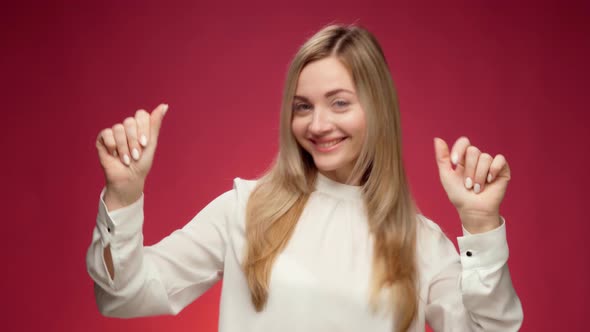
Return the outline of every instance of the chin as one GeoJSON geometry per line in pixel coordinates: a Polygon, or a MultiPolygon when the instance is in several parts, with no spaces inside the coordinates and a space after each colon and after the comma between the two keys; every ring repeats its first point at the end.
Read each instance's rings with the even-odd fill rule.
{"type": "Polygon", "coordinates": [[[319,171],[328,172],[335,171],[344,167],[347,164],[340,162],[327,162],[315,159],[314,158],[314,163],[316,167],[319,171]]]}
{"type": "Polygon", "coordinates": [[[325,172],[332,172],[338,169],[338,167],[325,167],[321,165],[317,165],[316,163],[316,169],[317,167],[318,171],[325,172]]]}

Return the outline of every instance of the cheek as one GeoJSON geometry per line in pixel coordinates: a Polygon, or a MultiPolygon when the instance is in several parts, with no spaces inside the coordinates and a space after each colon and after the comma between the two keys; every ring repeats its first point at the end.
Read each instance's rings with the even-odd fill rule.
{"type": "Polygon", "coordinates": [[[346,131],[348,131],[351,135],[355,136],[355,139],[363,139],[366,129],[366,120],[363,111],[356,111],[342,123],[346,131]]]}
{"type": "Polygon", "coordinates": [[[364,139],[364,138],[366,131],[366,123],[364,118],[362,118],[358,123],[357,129],[360,136],[364,139]]]}
{"type": "Polygon", "coordinates": [[[366,118],[364,110],[361,108],[357,116],[357,122],[356,120],[357,126],[357,130],[362,136],[363,137],[365,136],[366,126],[366,118]]]}
{"type": "Polygon", "coordinates": [[[363,112],[358,112],[361,114],[355,114],[355,116],[350,118],[348,124],[347,128],[349,132],[353,137],[352,143],[352,148],[357,154],[361,150],[366,140],[366,130],[367,132],[366,124],[366,120],[363,112]]]}
{"type": "Polygon", "coordinates": [[[301,119],[295,118],[294,118],[291,123],[291,129],[292,133],[297,140],[299,141],[304,137],[305,133],[305,125],[301,119]]]}

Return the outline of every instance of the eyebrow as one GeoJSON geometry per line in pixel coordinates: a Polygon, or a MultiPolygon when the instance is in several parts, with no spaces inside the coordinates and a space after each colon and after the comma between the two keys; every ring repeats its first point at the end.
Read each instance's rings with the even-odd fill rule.
{"type": "MultiPolygon", "coordinates": [[[[352,94],[354,94],[355,93],[349,90],[340,88],[341,89],[337,89],[326,92],[324,96],[327,98],[332,96],[341,92],[346,92],[352,94]]],[[[296,95],[295,94],[294,99],[301,99],[301,100],[309,102],[309,99],[303,96],[296,95]]]]}

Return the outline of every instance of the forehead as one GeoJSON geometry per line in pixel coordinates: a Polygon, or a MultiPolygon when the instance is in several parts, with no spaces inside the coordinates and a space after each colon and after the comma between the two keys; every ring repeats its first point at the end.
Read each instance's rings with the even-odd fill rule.
{"type": "Polygon", "coordinates": [[[314,95],[321,96],[326,92],[336,89],[346,89],[354,91],[354,85],[350,74],[345,66],[336,57],[330,57],[312,62],[306,65],[302,70],[298,79],[296,91],[297,95],[314,96],[314,95]]]}

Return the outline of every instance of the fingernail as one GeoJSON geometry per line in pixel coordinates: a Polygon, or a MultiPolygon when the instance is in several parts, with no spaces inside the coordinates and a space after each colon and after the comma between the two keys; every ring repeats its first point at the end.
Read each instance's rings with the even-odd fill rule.
{"type": "Polygon", "coordinates": [[[163,104],[163,114],[165,115],[168,109],[168,104],[163,104]]]}
{"type": "Polygon", "coordinates": [[[472,179],[469,177],[468,176],[465,180],[465,186],[467,189],[471,189],[473,185],[472,179]]]}
{"type": "Polygon", "coordinates": [[[130,159],[128,155],[126,153],[123,157],[123,160],[125,164],[129,166],[130,164],[130,159]]]}
{"type": "Polygon", "coordinates": [[[452,162],[455,166],[458,162],[458,157],[457,153],[453,153],[451,159],[452,162]]]}
{"type": "Polygon", "coordinates": [[[490,172],[487,177],[487,181],[489,184],[492,180],[492,175],[490,172]]]}
{"type": "Polygon", "coordinates": [[[139,160],[139,151],[135,148],[133,148],[132,152],[132,156],[134,160],[139,160]]]}
{"type": "Polygon", "coordinates": [[[148,146],[147,145],[147,138],[143,133],[140,138],[140,144],[144,147],[148,146]]]}
{"type": "Polygon", "coordinates": [[[476,183],[474,186],[474,191],[477,195],[480,192],[481,188],[480,184],[476,183]]]}

